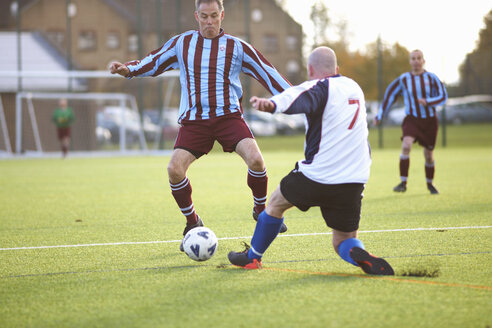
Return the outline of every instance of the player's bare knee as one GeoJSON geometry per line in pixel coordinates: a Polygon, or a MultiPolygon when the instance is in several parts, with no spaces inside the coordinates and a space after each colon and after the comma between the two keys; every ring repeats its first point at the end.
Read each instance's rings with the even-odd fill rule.
{"type": "Polygon", "coordinates": [[[270,200],[266,208],[266,213],[270,216],[277,218],[282,218],[285,211],[275,203],[272,203],[270,200]]]}
{"type": "Polygon", "coordinates": [[[411,151],[411,143],[410,145],[405,143],[402,146],[402,154],[405,155],[409,155],[411,151]]]}
{"type": "Polygon", "coordinates": [[[285,211],[293,206],[292,204],[288,202],[282,194],[280,190],[280,187],[276,187],[278,188],[273,192],[268,201],[267,207],[266,208],[266,212],[270,215],[274,217],[281,218],[283,217],[285,211]]]}
{"type": "Polygon", "coordinates": [[[170,181],[174,183],[178,183],[179,182],[185,177],[186,173],[182,168],[181,166],[176,164],[174,161],[170,161],[167,167],[168,176],[170,181]]]}
{"type": "Polygon", "coordinates": [[[261,153],[254,153],[253,155],[252,153],[248,159],[248,163],[247,164],[249,169],[259,172],[264,170],[265,168],[265,164],[262,156],[261,153]]]}
{"type": "Polygon", "coordinates": [[[433,152],[432,150],[424,149],[424,157],[427,164],[432,164],[434,161],[433,152]]]}

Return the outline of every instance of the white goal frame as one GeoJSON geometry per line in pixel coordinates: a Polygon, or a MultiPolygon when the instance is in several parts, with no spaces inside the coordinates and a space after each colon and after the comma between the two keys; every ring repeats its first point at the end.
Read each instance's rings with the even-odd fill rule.
{"type": "MultiPolygon", "coordinates": [[[[36,152],[43,153],[42,149],[40,136],[36,121],[35,110],[31,99],[61,99],[59,98],[82,100],[106,100],[119,101],[119,107],[124,108],[128,103],[130,109],[140,117],[136,101],[134,96],[128,94],[118,93],[44,93],[21,92],[16,94],[16,153],[21,153],[22,149],[22,112],[23,108],[22,103],[23,98],[27,101],[27,106],[36,146],[36,152]]],[[[121,111],[122,124],[120,126],[120,141],[119,139],[120,152],[126,152],[126,118],[123,111],[121,111]]],[[[139,118],[139,141],[141,149],[147,151],[147,145],[141,120],[139,118]]]]}
{"type": "MultiPolygon", "coordinates": [[[[108,100],[119,101],[119,106],[124,107],[128,104],[130,109],[140,115],[135,97],[129,94],[117,93],[97,93],[93,92],[85,93],[55,92],[31,92],[25,91],[16,93],[15,142],[15,152],[19,155],[22,151],[22,100],[26,98],[28,114],[30,118],[37,152],[41,155],[43,152],[32,99],[61,99],[59,98],[73,99],[108,100]]],[[[107,71],[74,71],[0,71],[0,78],[55,78],[73,79],[98,78],[123,78],[119,75],[115,74],[111,74],[107,71]]],[[[176,78],[179,78],[179,70],[173,70],[154,78],[167,79],[171,78],[171,82],[167,88],[164,104],[164,108],[169,106],[171,95],[174,90],[176,83],[176,78]]],[[[0,97],[0,129],[2,129],[7,152],[12,153],[1,100],[0,97]]],[[[122,110],[122,124],[120,127],[120,152],[126,152],[125,118],[122,110]]],[[[141,118],[139,121],[139,142],[142,150],[147,151],[148,149],[143,128],[141,118]]],[[[158,134],[159,140],[162,132],[160,128],[158,134]]],[[[157,142],[154,149],[158,148],[157,142]]]]}
{"type": "Polygon", "coordinates": [[[9,136],[7,126],[4,109],[3,106],[3,101],[1,95],[0,96],[0,128],[2,131],[4,141],[7,154],[8,153],[12,153],[11,145],[9,136]]]}

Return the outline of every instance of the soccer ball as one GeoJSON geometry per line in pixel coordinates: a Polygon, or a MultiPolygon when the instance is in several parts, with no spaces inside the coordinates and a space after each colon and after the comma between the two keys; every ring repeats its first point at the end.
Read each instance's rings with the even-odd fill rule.
{"type": "Polygon", "coordinates": [[[210,229],[206,227],[198,227],[190,230],[185,236],[183,240],[183,245],[184,251],[190,259],[197,261],[205,261],[211,258],[215,253],[217,249],[218,243],[217,237],[214,232],[210,229]]]}

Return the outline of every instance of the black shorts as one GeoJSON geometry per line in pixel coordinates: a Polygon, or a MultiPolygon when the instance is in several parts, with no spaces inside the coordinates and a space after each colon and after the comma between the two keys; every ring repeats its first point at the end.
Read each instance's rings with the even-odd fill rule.
{"type": "Polygon", "coordinates": [[[311,207],[320,207],[322,215],[328,227],[337,230],[345,232],[350,232],[358,230],[359,226],[361,207],[362,193],[364,189],[364,184],[360,183],[334,184],[322,184],[311,180],[297,170],[293,170],[287,176],[283,178],[280,184],[280,189],[284,197],[292,204],[302,211],[306,211],[311,207]]]}

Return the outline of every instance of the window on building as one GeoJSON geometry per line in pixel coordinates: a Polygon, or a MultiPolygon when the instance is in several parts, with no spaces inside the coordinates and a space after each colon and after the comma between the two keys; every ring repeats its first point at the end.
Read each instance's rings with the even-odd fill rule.
{"type": "Polygon", "coordinates": [[[294,51],[298,49],[298,40],[296,36],[290,35],[286,37],[286,45],[288,50],[290,51],[294,51]]]}
{"type": "Polygon", "coordinates": [[[289,60],[286,65],[287,79],[293,83],[297,83],[300,73],[301,67],[297,60],[289,60]]]}
{"type": "Polygon", "coordinates": [[[287,62],[286,69],[287,73],[290,74],[295,74],[299,73],[300,69],[300,67],[299,63],[295,60],[290,60],[287,62]]]}
{"type": "Polygon", "coordinates": [[[120,46],[120,33],[115,31],[111,31],[113,32],[109,32],[107,35],[106,45],[108,49],[118,49],[120,46]]]}
{"type": "Polygon", "coordinates": [[[49,40],[59,46],[63,46],[65,38],[65,35],[64,31],[58,30],[48,30],[46,34],[49,40]]]}
{"type": "Polygon", "coordinates": [[[88,51],[97,49],[96,48],[96,32],[91,30],[84,30],[86,31],[82,31],[79,33],[78,44],[78,49],[84,51],[88,51]]]}
{"type": "Polygon", "coordinates": [[[277,36],[270,34],[265,34],[263,37],[263,46],[264,52],[270,52],[270,53],[274,52],[278,52],[279,48],[278,40],[277,36]]]}
{"type": "Polygon", "coordinates": [[[128,37],[128,51],[133,52],[137,52],[138,50],[138,36],[135,34],[130,34],[128,37]]]}

